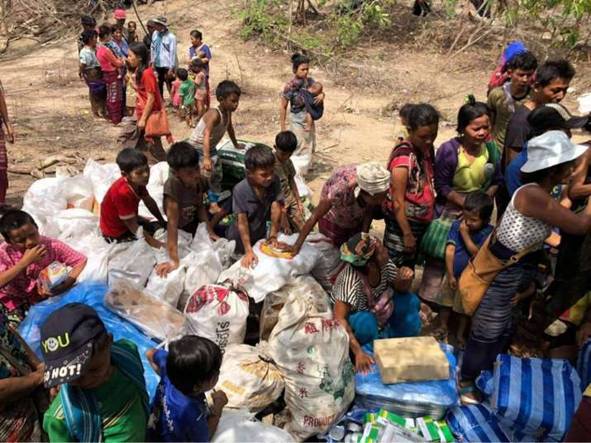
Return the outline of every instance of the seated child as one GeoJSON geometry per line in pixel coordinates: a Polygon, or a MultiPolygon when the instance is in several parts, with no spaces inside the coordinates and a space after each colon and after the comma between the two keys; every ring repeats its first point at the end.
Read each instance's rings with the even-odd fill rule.
{"type": "MultiPolygon", "coordinates": [[[[163,206],[168,221],[167,226],[167,247],[169,262],[157,265],[156,270],[158,275],[165,276],[179,266],[178,243],[178,233],[179,229],[194,235],[200,222],[207,222],[208,220],[207,212],[203,203],[204,194],[201,188],[201,178],[199,164],[199,152],[187,142],[177,142],[171,146],[166,158],[170,168],[170,173],[163,190],[164,197],[163,206]]],[[[208,231],[211,237],[216,239],[210,224],[208,223],[208,231]]]]}
{"type": "Polygon", "coordinates": [[[194,75],[194,80],[196,87],[195,99],[196,101],[196,112],[198,121],[201,118],[207,109],[207,81],[205,68],[206,66],[201,59],[197,58],[191,62],[190,70],[194,75]]]}
{"type": "Polygon", "coordinates": [[[304,215],[304,211],[295,180],[296,170],[290,157],[297,148],[297,139],[294,133],[290,131],[284,131],[277,134],[275,141],[275,155],[276,159],[275,166],[275,174],[280,178],[281,190],[285,198],[284,215],[282,225],[287,233],[299,232],[305,223],[304,215]]]}
{"type": "Polygon", "coordinates": [[[136,235],[138,228],[142,226],[147,241],[151,244],[155,242],[152,237],[156,229],[161,226],[167,225],[155,201],[149,194],[146,188],[149,180],[150,172],[147,157],[139,150],[132,148],[125,148],[118,153],[116,162],[120,169],[122,177],[118,179],[111,185],[102,201],[99,224],[101,232],[107,242],[114,243],[133,241],[137,239],[136,235]],[[138,212],[140,200],[144,203],[149,210],[159,222],[155,224],[139,216],[138,212]]]}
{"type": "Polygon", "coordinates": [[[126,340],[114,342],[97,313],[92,307],[79,303],[70,303],[51,313],[41,328],[41,348],[45,363],[44,383],[47,388],[59,386],[59,392],[44,415],[43,427],[51,442],[79,441],[84,442],[130,442],[145,441],[145,437],[149,408],[142,363],[135,344],[126,340]]]}
{"type": "Polygon", "coordinates": [[[234,187],[232,199],[233,212],[237,215],[237,222],[228,228],[228,239],[236,241],[236,254],[245,254],[241,262],[243,267],[254,267],[258,261],[252,247],[256,242],[267,237],[267,220],[272,220],[268,238],[274,246],[278,246],[277,237],[282,215],[283,197],[279,178],[274,174],[274,167],[276,160],[275,156],[269,148],[262,146],[255,146],[246,152],[245,158],[246,178],[240,182],[234,187]]]}
{"type": "MultiPolygon", "coordinates": [[[[459,278],[466,267],[471,257],[475,256],[481,246],[493,230],[490,220],[493,210],[493,201],[488,195],[480,191],[476,191],[467,195],[465,200],[462,219],[454,221],[449,232],[445,254],[447,285],[444,284],[444,291],[451,290],[450,295],[453,299],[453,311],[460,315],[460,320],[456,334],[457,345],[463,345],[468,319],[464,314],[459,293],[457,290],[459,278]]],[[[449,313],[449,308],[440,312],[441,327],[446,336],[448,327],[449,313]]]]}
{"type": "Polygon", "coordinates": [[[305,131],[311,131],[314,121],[318,120],[323,116],[324,106],[322,101],[316,103],[316,97],[323,93],[323,85],[319,82],[314,82],[306,89],[302,89],[301,92],[305,107],[306,112],[305,123],[305,131]]]}
{"type": "Polygon", "coordinates": [[[228,401],[224,391],[214,391],[212,395],[213,403],[211,411],[208,407],[204,393],[214,388],[218,380],[222,359],[220,348],[209,339],[192,335],[188,335],[170,343],[168,352],[162,349],[152,349],[147,352],[148,359],[161,378],[156,394],[150,419],[149,432],[150,441],[176,442],[180,441],[195,442],[208,442],[215,432],[223,409],[228,401]]]}
{"type": "Polygon", "coordinates": [[[16,323],[22,321],[31,305],[42,300],[46,297],[62,293],[73,286],[86,265],[87,258],[60,241],[46,237],[40,235],[34,219],[26,212],[19,210],[9,210],[0,219],[0,232],[6,241],[0,247],[0,302],[11,322],[16,323]],[[53,262],[58,262],[71,268],[65,281],[55,287],[48,294],[38,282],[39,274],[53,262]]]}
{"type": "Polygon", "coordinates": [[[179,101],[180,107],[179,112],[179,116],[186,121],[189,127],[193,127],[193,115],[195,107],[195,102],[196,86],[194,81],[189,78],[187,69],[179,68],[177,70],[177,77],[181,82],[178,92],[179,96],[179,101]]]}

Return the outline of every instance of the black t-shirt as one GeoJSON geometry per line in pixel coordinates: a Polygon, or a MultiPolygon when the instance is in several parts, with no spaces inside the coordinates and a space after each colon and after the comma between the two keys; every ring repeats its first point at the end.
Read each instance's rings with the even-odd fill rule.
{"type": "Polygon", "coordinates": [[[505,138],[505,146],[504,144],[505,151],[509,148],[519,152],[521,151],[523,146],[528,138],[531,128],[527,120],[527,118],[532,111],[528,108],[524,106],[519,106],[509,121],[505,138]]]}

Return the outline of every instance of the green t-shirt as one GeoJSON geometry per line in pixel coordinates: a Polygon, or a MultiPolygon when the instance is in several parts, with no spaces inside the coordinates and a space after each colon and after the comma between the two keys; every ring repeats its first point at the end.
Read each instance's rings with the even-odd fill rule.
{"type": "Polygon", "coordinates": [[[179,90],[179,95],[182,101],[182,106],[191,106],[195,103],[195,98],[196,86],[193,80],[187,79],[181,83],[179,90]]]}
{"type": "MultiPolygon", "coordinates": [[[[111,378],[103,385],[92,390],[98,400],[103,423],[103,442],[130,442],[145,441],[145,436],[147,424],[147,417],[142,404],[142,396],[135,384],[134,384],[116,368],[111,378]]],[[[65,420],[61,399],[58,394],[44,415],[43,427],[51,442],[57,442],[76,441],[75,437],[69,435],[65,420]]],[[[136,345],[126,340],[122,340],[117,343],[137,352],[136,345]]]]}

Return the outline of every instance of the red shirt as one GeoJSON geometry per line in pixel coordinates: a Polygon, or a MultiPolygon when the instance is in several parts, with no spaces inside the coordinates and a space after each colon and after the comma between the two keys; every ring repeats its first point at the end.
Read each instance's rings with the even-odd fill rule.
{"type": "Polygon", "coordinates": [[[127,181],[126,177],[121,177],[113,183],[107,192],[101,204],[100,221],[100,227],[101,231],[104,236],[117,238],[130,231],[123,221],[137,216],[140,199],[147,191],[144,187],[138,196],[127,181]]]}
{"type": "Polygon", "coordinates": [[[162,108],[161,101],[162,101],[158,87],[157,79],[151,66],[144,70],[140,83],[135,83],[135,87],[137,95],[136,104],[136,116],[138,120],[141,118],[148,98],[148,93],[154,94],[155,100],[152,111],[158,111],[162,108]]]}

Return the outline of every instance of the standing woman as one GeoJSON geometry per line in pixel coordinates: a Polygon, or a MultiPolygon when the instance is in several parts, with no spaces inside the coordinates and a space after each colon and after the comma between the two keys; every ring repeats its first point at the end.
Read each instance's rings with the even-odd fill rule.
{"type": "Polygon", "coordinates": [[[106,88],[106,106],[108,119],[114,124],[118,124],[122,120],[123,92],[123,79],[120,70],[125,64],[124,59],[117,57],[109,47],[112,43],[111,26],[104,24],[99,27],[99,35],[100,43],[97,48],[96,55],[101,67],[103,78],[106,88]]]}
{"type": "MultiPolygon", "coordinates": [[[[306,131],[306,124],[305,119],[306,115],[305,106],[301,91],[306,89],[315,82],[311,77],[308,77],[310,61],[308,57],[302,54],[296,53],[291,57],[294,76],[285,86],[280,98],[280,119],[281,131],[287,130],[287,111],[288,103],[290,106],[290,125],[289,129],[295,134],[298,140],[298,146],[293,155],[306,155],[311,157],[316,148],[316,136],[314,122],[310,129],[306,131]]],[[[325,95],[322,91],[315,99],[315,103],[319,103],[324,101],[325,95]]]]}
{"type": "Polygon", "coordinates": [[[134,71],[132,78],[132,85],[135,89],[137,95],[135,109],[137,121],[137,128],[135,136],[137,140],[135,147],[145,153],[151,165],[166,160],[166,154],[162,146],[161,137],[155,137],[148,140],[145,139],[145,129],[147,120],[151,114],[162,109],[162,99],[158,87],[158,81],[154,72],[153,68],[149,66],[149,50],[142,42],[137,42],[129,45],[129,52],[128,61],[130,66],[134,71]]]}
{"type": "Polygon", "coordinates": [[[392,260],[398,267],[407,266],[414,269],[416,263],[418,247],[425,232],[434,215],[435,196],[433,164],[434,152],[433,144],[438,134],[439,115],[436,109],[428,104],[418,104],[411,108],[408,115],[408,137],[393,149],[388,162],[388,168],[391,172],[390,192],[384,208],[386,227],[384,238],[384,243],[392,260]]]}
{"type": "Polygon", "coordinates": [[[9,119],[4,90],[0,82],[0,164],[0,207],[5,204],[6,193],[8,188],[7,163],[7,158],[6,141],[12,144],[15,140],[14,131],[9,119]],[[6,130],[6,134],[4,131],[4,126],[6,130]]]}
{"type": "MultiPolygon", "coordinates": [[[[573,172],[575,160],[585,153],[587,146],[575,146],[563,131],[550,131],[530,140],[528,144],[528,160],[521,169],[525,184],[515,192],[496,230],[492,233],[489,241],[478,252],[474,263],[487,262],[492,259],[481,259],[491,255],[505,262],[519,254],[526,254],[520,261],[514,261],[499,272],[489,286],[473,316],[469,338],[465,350],[461,371],[462,400],[467,404],[479,401],[474,390],[474,379],[484,370],[492,368],[497,355],[502,352],[508,344],[511,325],[512,300],[520,288],[526,283],[528,265],[542,247],[554,227],[558,227],[564,232],[582,236],[591,229],[591,199],[580,214],[576,214],[563,206],[550,195],[554,187],[570,179],[573,172]]],[[[463,285],[460,280],[460,292],[463,285]]]]}
{"type": "Polygon", "coordinates": [[[89,100],[91,105],[91,109],[94,116],[101,118],[105,117],[105,85],[102,77],[102,73],[99,62],[96,56],[96,50],[98,34],[95,30],[87,30],[82,33],[81,38],[84,44],[79,54],[80,67],[79,74],[81,79],[85,81],[89,88],[89,100]]]}

